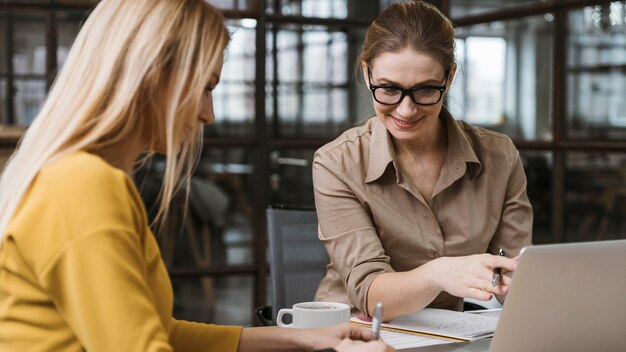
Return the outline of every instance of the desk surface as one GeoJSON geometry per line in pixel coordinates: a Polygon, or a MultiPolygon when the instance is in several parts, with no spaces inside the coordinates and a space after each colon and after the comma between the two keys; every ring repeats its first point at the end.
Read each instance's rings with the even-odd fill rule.
{"type": "Polygon", "coordinates": [[[492,339],[490,338],[488,339],[484,339],[471,342],[449,343],[429,346],[409,348],[403,349],[398,349],[398,351],[409,352],[487,352],[492,339]]]}

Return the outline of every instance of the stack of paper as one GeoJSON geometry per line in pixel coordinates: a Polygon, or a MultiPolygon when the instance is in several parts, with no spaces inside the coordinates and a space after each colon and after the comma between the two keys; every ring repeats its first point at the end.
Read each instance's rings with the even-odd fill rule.
{"type": "MultiPolygon", "coordinates": [[[[439,339],[440,342],[430,339],[428,344],[441,343],[460,341],[470,341],[490,337],[494,334],[498,321],[497,317],[488,316],[438,309],[427,308],[412,314],[399,317],[387,323],[381,323],[381,329],[411,334],[417,334],[434,339],[439,339]]],[[[358,324],[369,325],[372,323],[354,316],[351,321],[358,324]]]]}

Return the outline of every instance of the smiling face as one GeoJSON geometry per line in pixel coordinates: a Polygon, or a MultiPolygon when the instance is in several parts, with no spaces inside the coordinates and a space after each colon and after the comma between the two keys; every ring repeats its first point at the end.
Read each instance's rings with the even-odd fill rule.
{"type": "MultiPolygon", "coordinates": [[[[440,62],[428,55],[416,52],[410,49],[404,49],[398,52],[381,54],[374,60],[370,69],[371,76],[370,80],[373,85],[380,86],[391,86],[404,89],[427,86],[442,86],[446,80],[446,71],[440,62]]],[[[374,106],[377,116],[396,141],[401,143],[420,140],[424,142],[436,138],[438,130],[441,124],[438,117],[442,107],[443,99],[433,105],[417,105],[409,96],[405,96],[400,102],[394,105],[385,105],[374,100],[374,106]]],[[[446,85],[446,92],[453,79],[455,67],[451,67],[446,85]]],[[[367,67],[363,65],[364,82],[368,82],[368,72],[367,67]]]]}

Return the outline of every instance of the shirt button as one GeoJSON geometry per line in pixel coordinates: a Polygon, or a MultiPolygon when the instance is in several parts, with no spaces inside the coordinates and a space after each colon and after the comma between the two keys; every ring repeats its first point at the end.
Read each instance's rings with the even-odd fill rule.
{"type": "Polygon", "coordinates": [[[435,251],[433,253],[433,258],[439,258],[440,256],[439,252],[435,251]]]}

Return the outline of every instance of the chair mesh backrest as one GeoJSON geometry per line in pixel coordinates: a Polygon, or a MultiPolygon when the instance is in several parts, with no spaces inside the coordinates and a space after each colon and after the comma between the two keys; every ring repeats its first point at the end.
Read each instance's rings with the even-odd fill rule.
{"type": "Polygon", "coordinates": [[[267,214],[269,261],[271,273],[272,303],[272,316],[274,320],[280,308],[291,307],[294,303],[312,301],[318,286],[326,271],[325,267],[328,262],[328,256],[323,244],[318,238],[317,216],[315,210],[268,209],[267,214]]]}

